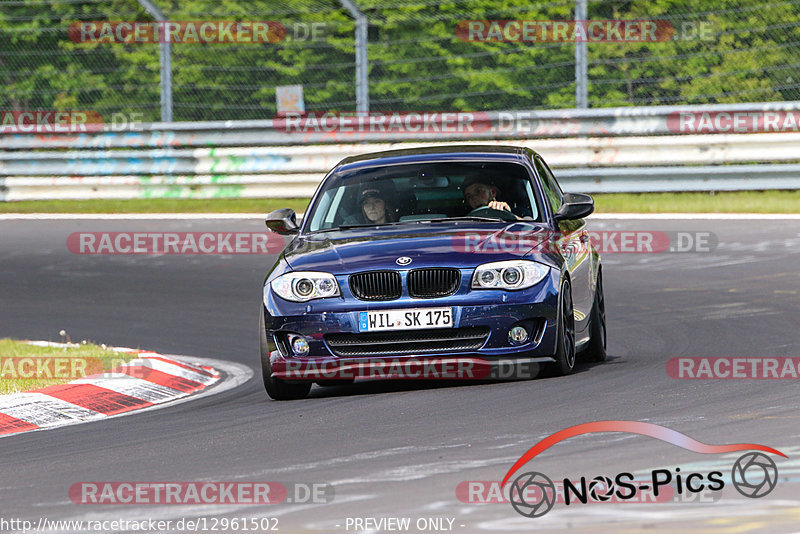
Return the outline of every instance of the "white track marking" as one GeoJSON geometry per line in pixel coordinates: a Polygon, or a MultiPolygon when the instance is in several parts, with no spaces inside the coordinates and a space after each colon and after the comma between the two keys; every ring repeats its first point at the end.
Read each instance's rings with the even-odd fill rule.
{"type": "Polygon", "coordinates": [[[106,417],[99,413],[51,396],[35,392],[14,394],[5,397],[0,397],[0,412],[13,417],[35,424],[40,427],[45,428],[62,425],[66,422],[70,423],[79,422],[106,417]]]}
{"type": "Polygon", "coordinates": [[[163,403],[174,397],[182,397],[187,395],[187,393],[178,391],[168,387],[152,383],[142,379],[125,375],[117,375],[117,378],[86,378],[75,380],[69,384],[88,384],[135,398],[152,403],[163,403]]]}
{"type": "MultiPolygon", "coordinates": [[[[31,421],[35,424],[39,424],[42,428],[20,433],[7,434],[0,437],[1,439],[52,428],[134,415],[148,411],[166,408],[230,390],[248,382],[255,374],[249,366],[227,361],[181,355],[173,355],[165,354],[161,356],[194,365],[211,367],[224,373],[223,378],[214,384],[199,392],[191,395],[182,394],[167,401],[147,407],[112,415],[106,415],[91,411],[54,398],[49,397],[47,403],[37,402],[40,408],[44,406],[46,412],[54,412],[49,414],[39,415],[39,422],[31,421]],[[71,406],[63,415],[59,416],[57,408],[62,403],[71,406]],[[95,414],[91,418],[88,414],[95,414]]],[[[10,396],[0,401],[0,407],[4,413],[16,417],[16,412],[6,411],[7,404],[11,410],[24,409],[20,403],[12,400],[10,396]]],[[[14,394],[15,399],[20,395],[29,395],[27,402],[36,401],[47,395],[32,393],[14,394]]],[[[120,383],[122,379],[115,378],[106,381],[120,383]]],[[[118,391],[119,387],[110,388],[118,391]]],[[[163,387],[153,384],[157,388],[163,387]]],[[[86,380],[91,383],[98,382],[86,380]]]]}

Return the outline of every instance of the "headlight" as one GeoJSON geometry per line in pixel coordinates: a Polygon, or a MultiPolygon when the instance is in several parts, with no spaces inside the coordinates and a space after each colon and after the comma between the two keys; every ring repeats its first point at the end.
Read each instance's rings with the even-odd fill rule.
{"type": "Polygon", "coordinates": [[[514,290],[528,288],[540,282],[547,276],[549,269],[546,265],[530,260],[510,260],[483,264],[477,267],[472,278],[471,289],[501,289],[514,290]]]}
{"type": "Polygon", "coordinates": [[[334,276],[328,273],[320,272],[301,272],[289,272],[278,277],[271,282],[270,286],[275,293],[286,300],[297,302],[305,302],[313,299],[339,296],[340,292],[338,284],[334,276]]]}

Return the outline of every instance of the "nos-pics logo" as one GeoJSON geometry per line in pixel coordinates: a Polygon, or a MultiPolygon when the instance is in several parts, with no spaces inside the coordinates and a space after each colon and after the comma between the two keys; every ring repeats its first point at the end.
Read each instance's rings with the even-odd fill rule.
{"type": "MultiPolygon", "coordinates": [[[[706,491],[720,491],[726,486],[722,471],[712,471],[708,473],[687,472],[677,469],[653,469],[647,481],[635,481],[632,473],[624,472],[609,476],[599,475],[589,479],[582,477],[576,481],[565,478],[559,482],[560,489],[546,474],[534,471],[526,472],[516,477],[511,483],[509,499],[513,509],[525,517],[534,518],[541,517],[550,511],[558,500],[568,506],[590,502],[621,501],[636,499],[639,493],[649,491],[656,497],[667,487],[673,488],[678,495],[694,494],[706,491]]],[[[741,451],[748,451],[734,462],[730,474],[730,482],[740,494],[749,498],[760,498],[770,494],[777,484],[778,476],[777,464],[763,452],[786,457],[783,453],[764,445],[752,444],[708,445],[695,440],[683,434],[655,424],[631,421],[601,421],[573,426],[558,432],[542,440],[524,454],[509,470],[501,483],[503,487],[520,468],[541,452],[561,441],[579,435],[601,432],[623,432],[644,435],[670,443],[691,451],[706,454],[720,454],[741,451]]]]}

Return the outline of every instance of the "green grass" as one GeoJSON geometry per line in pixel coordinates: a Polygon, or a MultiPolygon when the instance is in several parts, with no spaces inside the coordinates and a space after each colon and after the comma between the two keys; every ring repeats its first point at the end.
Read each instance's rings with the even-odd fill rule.
{"type": "Polygon", "coordinates": [[[679,213],[683,212],[718,213],[800,213],[800,190],[791,191],[751,191],[708,193],[702,192],[622,194],[601,194],[593,195],[597,213],[679,213]]]}
{"type": "MultiPolygon", "coordinates": [[[[788,191],[753,191],[710,193],[700,192],[672,193],[610,194],[594,194],[597,213],[619,213],[624,212],[641,213],[690,212],[723,213],[800,213],[800,190],[788,191]]],[[[299,213],[305,211],[309,199],[302,198],[272,199],[156,199],[122,200],[52,201],[34,201],[0,202],[0,213],[247,213],[265,214],[280,208],[290,208],[299,213]]]]}
{"type": "Polygon", "coordinates": [[[9,339],[0,339],[0,395],[32,390],[68,382],[89,375],[112,369],[113,367],[136,358],[135,354],[121,353],[93,344],[82,344],[76,347],[40,347],[9,339]],[[30,363],[22,363],[27,358],[31,358],[30,363]]]}

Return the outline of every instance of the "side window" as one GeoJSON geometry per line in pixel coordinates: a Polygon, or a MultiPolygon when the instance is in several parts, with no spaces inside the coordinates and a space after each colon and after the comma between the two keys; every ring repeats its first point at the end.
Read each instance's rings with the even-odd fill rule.
{"type": "Polygon", "coordinates": [[[530,217],[534,220],[539,220],[540,217],[536,197],[533,191],[531,181],[527,179],[524,182],[525,192],[527,196],[529,203],[531,207],[531,212],[530,217]]]}
{"type": "Polygon", "coordinates": [[[550,170],[540,157],[536,157],[535,160],[537,171],[541,178],[544,193],[553,213],[555,213],[560,207],[563,201],[563,193],[555,180],[550,170]]]}
{"type": "Polygon", "coordinates": [[[309,231],[316,231],[333,227],[335,218],[339,209],[345,189],[344,185],[339,187],[325,191],[316,206],[313,217],[310,223],[309,231]]]}

